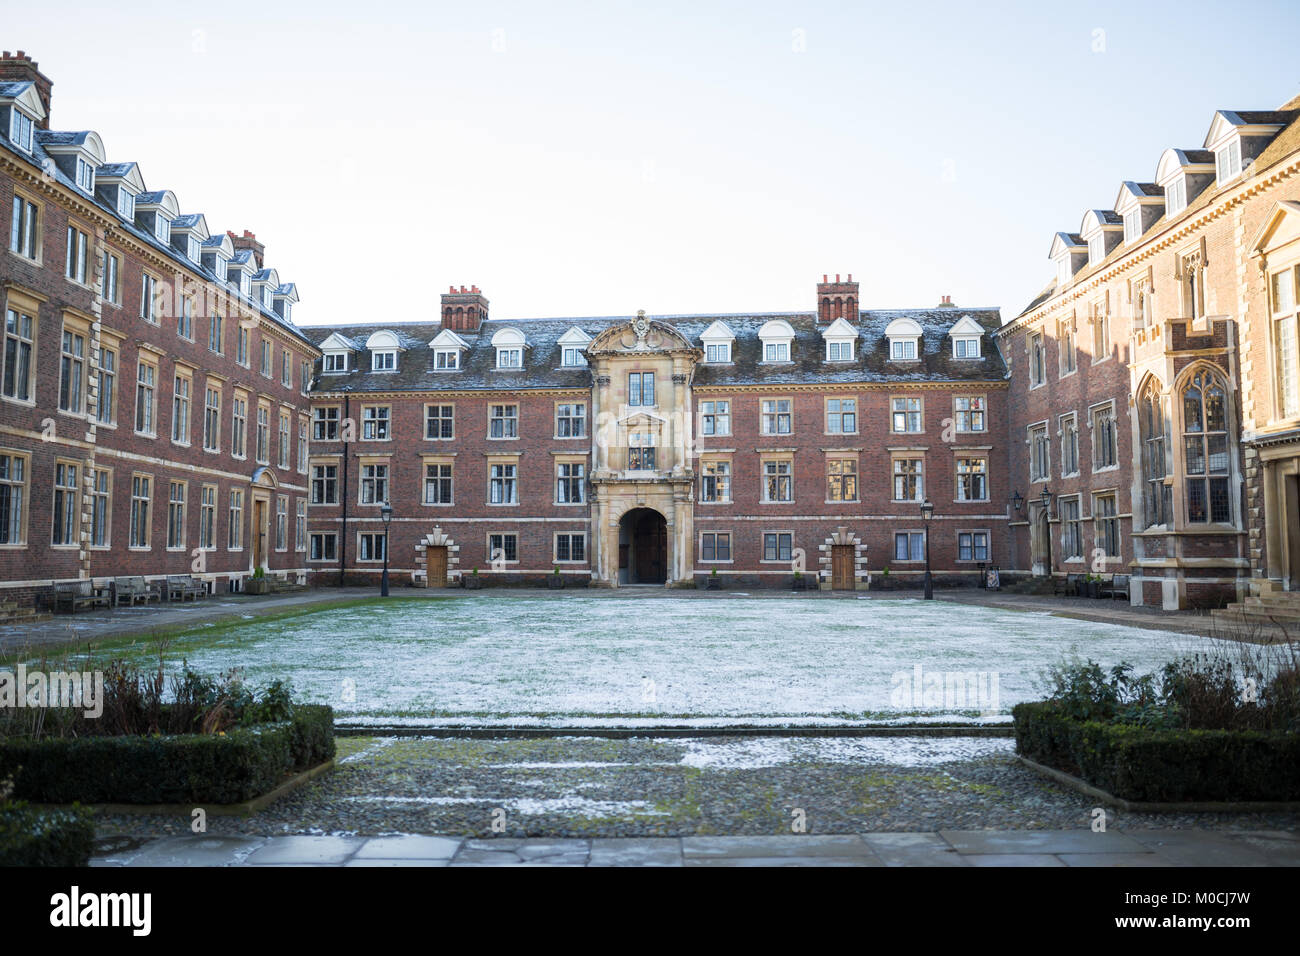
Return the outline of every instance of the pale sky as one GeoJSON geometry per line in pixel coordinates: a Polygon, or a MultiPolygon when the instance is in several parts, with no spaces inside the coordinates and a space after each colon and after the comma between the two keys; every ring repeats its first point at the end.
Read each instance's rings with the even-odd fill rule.
{"type": "Polygon", "coordinates": [[[148,188],[172,188],[184,212],[204,212],[213,231],[252,229],[267,246],[267,262],[300,287],[299,324],[433,319],[446,286],[477,283],[490,299],[493,318],[811,310],[822,273],[854,273],[866,308],[929,307],[947,293],[960,306],[997,306],[1013,318],[1053,274],[1046,254],[1055,230],[1077,231],[1085,209],[1110,207],[1123,179],[1151,180],[1164,147],[1200,147],[1215,109],[1273,109],[1300,91],[1295,48],[1300,8],[1295,2],[1025,4],[770,2],[310,2],[241,4],[76,1],[5,6],[0,46],[28,51],[54,81],[53,128],[98,130],[112,161],[139,161],[148,188]]]}

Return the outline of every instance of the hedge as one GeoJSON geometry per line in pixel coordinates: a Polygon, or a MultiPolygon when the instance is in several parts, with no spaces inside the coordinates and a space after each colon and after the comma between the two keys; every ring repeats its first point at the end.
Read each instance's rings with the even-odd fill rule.
{"type": "Polygon", "coordinates": [[[40,810],[29,807],[19,801],[0,803],[0,867],[32,866],[51,867],[86,866],[93,850],[94,828],[90,812],[83,808],[40,810]]]}
{"type": "Polygon", "coordinates": [[[227,804],[246,801],[274,789],[289,774],[321,763],[334,757],[333,712],[329,706],[297,705],[291,721],[237,728],[219,736],[203,734],[64,738],[48,738],[35,741],[11,740],[0,742],[0,779],[13,774],[15,797],[40,803],[227,804]]]}
{"type": "Polygon", "coordinates": [[[1012,710],[1018,753],[1031,760],[1070,773],[1121,799],[1149,802],[1210,801],[1300,801],[1300,735],[1282,732],[1206,730],[1154,730],[1131,725],[1079,721],[1062,716],[1049,702],[1018,703],[1012,710]]]}

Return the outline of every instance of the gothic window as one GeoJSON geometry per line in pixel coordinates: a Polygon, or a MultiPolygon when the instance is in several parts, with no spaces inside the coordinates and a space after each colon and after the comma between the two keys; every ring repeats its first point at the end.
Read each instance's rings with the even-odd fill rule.
{"type": "Polygon", "coordinates": [[[1231,523],[1228,435],[1225,387],[1219,377],[1210,371],[1202,369],[1192,377],[1183,391],[1183,445],[1187,502],[1187,520],[1191,523],[1231,523]]]}

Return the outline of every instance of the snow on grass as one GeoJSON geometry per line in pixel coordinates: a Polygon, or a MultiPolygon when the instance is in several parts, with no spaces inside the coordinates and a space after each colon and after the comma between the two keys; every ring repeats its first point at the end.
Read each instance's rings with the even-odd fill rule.
{"type": "MultiPolygon", "coordinates": [[[[1026,612],[911,599],[846,602],[781,599],[719,601],[593,597],[567,593],[560,597],[495,597],[485,594],[438,600],[407,600],[337,608],[181,636],[175,643],[173,669],[183,655],[194,670],[213,674],[238,666],[255,687],[289,677],[299,698],[334,705],[343,723],[511,726],[604,726],[842,724],[863,721],[902,723],[937,721],[1004,722],[1014,703],[1041,696],[1043,668],[1075,654],[1111,665],[1125,659],[1145,672],[1194,647],[1203,647],[1206,639],[1026,612]],[[985,692],[996,675],[996,699],[973,699],[964,678],[980,676],[985,692]],[[957,695],[927,692],[926,681],[956,675],[957,695]]],[[[140,660],[148,661],[152,651],[141,647],[140,660]]]]}

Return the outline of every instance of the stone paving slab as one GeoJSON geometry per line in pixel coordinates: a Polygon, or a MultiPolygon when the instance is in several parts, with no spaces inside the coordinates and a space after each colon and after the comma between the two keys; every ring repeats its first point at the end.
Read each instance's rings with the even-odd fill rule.
{"type": "Polygon", "coordinates": [[[195,835],[155,838],[115,838],[104,840],[90,864],[97,867],[256,866],[438,867],[449,866],[728,866],[937,866],[1030,867],[1300,866],[1300,835],[1277,831],[1137,830],[1099,834],[1083,829],[1076,831],[956,831],[802,835],[603,838],[528,838],[464,839],[457,837],[400,834],[379,837],[325,836],[230,837],[195,835]]]}
{"type": "Polygon", "coordinates": [[[1124,852],[1143,852],[1146,848],[1131,837],[1114,830],[1097,833],[1087,829],[1064,831],[1059,830],[1011,831],[938,831],[940,835],[962,854],[991,854],[1025,853],[1036,854],[1124,852]]]}
{"type": "Polygon", "coordinates": [[[685,859],[712,857],[736,858],[753,857],[874,857],[874,853],[858,835],[823,835],[775,836],[712,837],[682,837],[682,851],[685,859]]]}
{"type": "Polygon", "coordinates": [[[288,836],[269,839],[265,846],[254,851],[246,860],[249,865],[285,864],[294,865],[321,864],[341,865],[359,849],[363,841],[359,838],[334,836],[288,836]]]}

